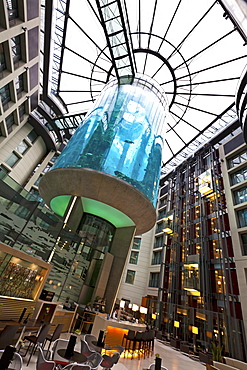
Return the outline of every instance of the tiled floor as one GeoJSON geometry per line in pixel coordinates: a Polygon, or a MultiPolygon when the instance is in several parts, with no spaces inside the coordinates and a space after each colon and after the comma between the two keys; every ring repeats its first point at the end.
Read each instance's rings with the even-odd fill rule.
{"type": "MultiPolygon", "coordinates": [[[[162,366],[166,366],[168,370],[205,370],[205,365],[195,360],[194,360],[178,351],[175,350],[169,346],[155,340],[154,353],[159,353],[162,360],[162,366]]],[[[120,358],[119,363],[113,366],[113,370],[141,370],[144,368],[148,368],[149,365],[154,362],[154,356],[150,356],[149,358],[133,359],[124,358],[120,358]]],[[[33,356],[30,362],[29,366],[26,366],[28,356],[23,359],[23,370],[36,370],[36,356],[33,356]]],[[[69,334],[63,334],[62,337],[68,337],[69,334]]],[[[78,350],[80,351],[80,347],[77,343],[78,350]]],[[[103,369],[99,365],[99,370],[103,369]]]]}

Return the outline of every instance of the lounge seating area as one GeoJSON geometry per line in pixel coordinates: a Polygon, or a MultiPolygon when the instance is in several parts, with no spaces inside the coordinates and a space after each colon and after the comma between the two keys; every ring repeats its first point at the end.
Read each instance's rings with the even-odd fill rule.
{"type": "MultiPolygon", "coordinates": [[[[205,370],[205,366],[199,362],[191,360],[189,357],[185,356],[179,351],[177,351],[155,339],[154,342],[154,350],[152,356],[148,357],[141,356],[140,359],[134,357],[133,359],[125,357],[121,346],[116,346],[116,348],[111,348],[111,351],[118,350],[120,355],[117,362],[113,364],[112,369],[115,370],[136,370],[149,369],[154,362],[155,357],[154,354],[159,354],[162,359],[162,367],[169,370],[177,369],[177,364],[182,363],[178,370],[187,370],[188,368],[191,370],[205,370]]],[[[22,367],[19,369],[26,370],[55,370],[59,365],[70,366],[73,364],[58,356],[57,352],[61,349],[66,350],[70,337],[74,333],[62,333],[59,339],[52,343],[48,352],[49,341],[46,343],[43,349],[38,345],[36,350],[33,354],[28,365],[27,364],[28,358],[30,354],[24,357],[20,356],[22,360],[22,367]],[[59,361],[65,362],[62,364],[57,362],[59,361]]],[[[107,361],[108,359],[105,355],[106,351],[102,351],[102,354],[93,351],[93,355],[89,355],[86,362],[80,365],[86,366],[90,366],[92,370],[103,370],[103,366],[101,365],[102,357],[105,361],[102,365],[108,365],[107,361]]],[[[81,341],[85,341],[85,335],[77,335],[76,337],[75,352],[81,353],[81,341]]],[[[23,347],[18,355],[23,354],[28,344],[26,344],[24,349],[23,347]]],[[[110,356],[114,355],[114,352],[107,352],[110,356]]],[[[107,348],[109,350],[108,345],[107,348]]]]}
{"type": "Polygon", "coordinates": [[[242,370],[247,370],[247,363],[239,360],[228,357],[224,357],[222,358],[223,362],[221,362],[213,361],[213,366],[211,366],[212,370],[218,369],[219,370],[233,370],[237,369],[242,370]]]}
{"type": "MultiPolygon", "coordinates": [[[[91,334],[77,335],[68,332],[64,333],[61,332],[61,325],[54,326],[51,334],[47,334],[52,325],[46,323],[33,328],[33,335],[23,335],[24,343],[24,348],[20,344],[20,336],[21,332],[18,332],[19,325],[14,329],[18,330],[11,330],[11,344],[14,341],[19,344],[15,357],[15,362],[11,362],[11,369],[26,370],[54,370],[64,368],[69,369],[74,364],[79,364],[77,369],[92,370],[103,369],[128,370],[143,369],[153,369],[154,354],[165,351],[167,352],[162,359],[162,368],[170,370],[174,368],[169,365],[169,361],[176,356],[180,358],[180,363],[186,364],[186,361],[190,361],[189,366],[190,370],[196,370],[205,369],[205,364],[210,364],[211,370],[247,370],[247,363],[228,357],[222,357],[222,362],[212,361],[212,356],[210,359],[210,353],[205,353],[206,357],[202,357],[203,352],[197,353],[197,357],[196,362],[192,343],[171,338],[171,342],[165,342],[154,337],[154,331],[136,332],[130,332],[123,337],[123,346],[119,345],[111,346],[106,344],[102,347],[97,346],[97,338],[91,334]],[[71,338],[74,339],[75,357],[71,356],[65,355],[66,350],[68,349],[71,338]],[[126,351],[130,351],[131,355],[126,355],[126,351]],[[137,356],[132,355],[137,352],[137,356]]],[[[2,335],[4,340],[6,331],[10,330],[8,325],[6,329],[2,330],[2,335]]],[[[2,348],[0,358],[5,353],[2,348]]],[[[4,342],[2,340],[2,345],[6,347],[4,342]]],[[[175,364],[174,369],[178,369],[175,364]]],[[[9,339],[6,344],[10,343],[9,339]]]]}

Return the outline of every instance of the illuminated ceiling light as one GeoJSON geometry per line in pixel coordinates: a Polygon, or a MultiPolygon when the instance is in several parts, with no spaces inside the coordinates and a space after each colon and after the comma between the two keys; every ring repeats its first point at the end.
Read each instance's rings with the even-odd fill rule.
{"type": "Polygon", "coordinates": [[[173,232],[173,230],[168,227],[162,230],[162,231],[168,234],[172,234],[173,232]]]}
{"type": "Polygon", "coordinates": [[[124,308],[125,306],[125,302],[126,301],[122,300],[120,302],[120,308],[124,308]]]}
{"type": "Polygon", "coordinates": [[[205,314],[198,312],[196,314],[196,318],[206,321],[204,320],[207,320],[207,318],[205,314]]]}
{"type": "Polygon", "coordinates": [[[194,334],[198,334],[198,327],[192,326],[192,333],[194,334]]]}
{"type": "Polygon", "coordinates": [[[180,321],[174,321],[174,327],[179,328],[180,323],[178,322],[180,321]]]}
{"type": "Polygon", "coordinates": [[[201,194],[205,196],[213,192],[212,178],[211,171],[212,170],[207,170],[199,176],[199,189],[198,189],[201,194]]]}
{"type": "Polygon", "coordinates": [[[188,263],[184,264],[184,267],[188,268],[192,267],[193,268],[198,268],[199,266],[199,264],[197,263],[190,263],[186,262],[188,263]]]}
{"type": "Polygon", "coordinates": [[[211,188],[209,183],[204,183],[204,186],[200,187],[199,192],[203,195],[207,195],[213,191],[211,188]]]}
{"type": "Polygon", "coordinates": [[[140,313],[147,314],[148,309],[145,307],[141,306],[140,309],[140,313]]]}
{"type": "Polygon", "coordinates": [[[184,291],[185,290],[193,292],[199,291],[193,288],[184,287],[184,291]]]}
{"type": "Polygon", "coordinates": [[[137,311],[139,310],[139,306],[135,304],[132,305],[132,310],[136,312],[137,311]]]}

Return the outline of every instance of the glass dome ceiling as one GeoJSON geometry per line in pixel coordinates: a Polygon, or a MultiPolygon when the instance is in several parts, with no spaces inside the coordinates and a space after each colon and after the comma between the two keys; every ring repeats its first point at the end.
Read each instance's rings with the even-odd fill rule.
{"type": "Polygon", "coordinates": [[[236,114],[234,102],[238,80],[246,64],[246,37],[244,31],[229,14],[221,1],[175,0],[171,1],[157,0],[127,0],[123,1],[91,0],[64,1],[60,0],[53,12],[53,20],[55,24],[53,32],[53,63],[50,67],[50,90],[62,103],[68,113],[74,114],[88,111],[106,83],[122,69],[120,62],[124,63],[127,70],[145,74],[153,78],[163,87],[169,101],[169,112],[163,159],[166,170],[180,162],[213,136],[236,119],[236,114]],[[105,30],[112,36],[107,38],[105,30]],[[100,13],[97,2],[102,8],[100,13]],[[114,50],[108,46],[115,46],[114,50]]]}

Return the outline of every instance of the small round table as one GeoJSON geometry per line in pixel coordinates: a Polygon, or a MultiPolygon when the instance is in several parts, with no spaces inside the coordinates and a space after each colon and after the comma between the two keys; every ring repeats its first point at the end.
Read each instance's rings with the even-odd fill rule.
{"type": "Polygon", "coordinates": [[[98,341],[92,341],[92,343],[93,345],[98,347],[102,349],[103,347],[104,349],[104,344],[105,346],[104,342],[102,342],[99,344],[98,345],[98,341]]]}
{"type": "Polygon", "coordinates": [[[57,351],[58,355],[71,362],[83,363],[87,361],[87,357],[86,356],[79,352],[74,351],[73,355],[68,357],[64,355],[66,354],[66,349],[60,349],[57,351]]]}

